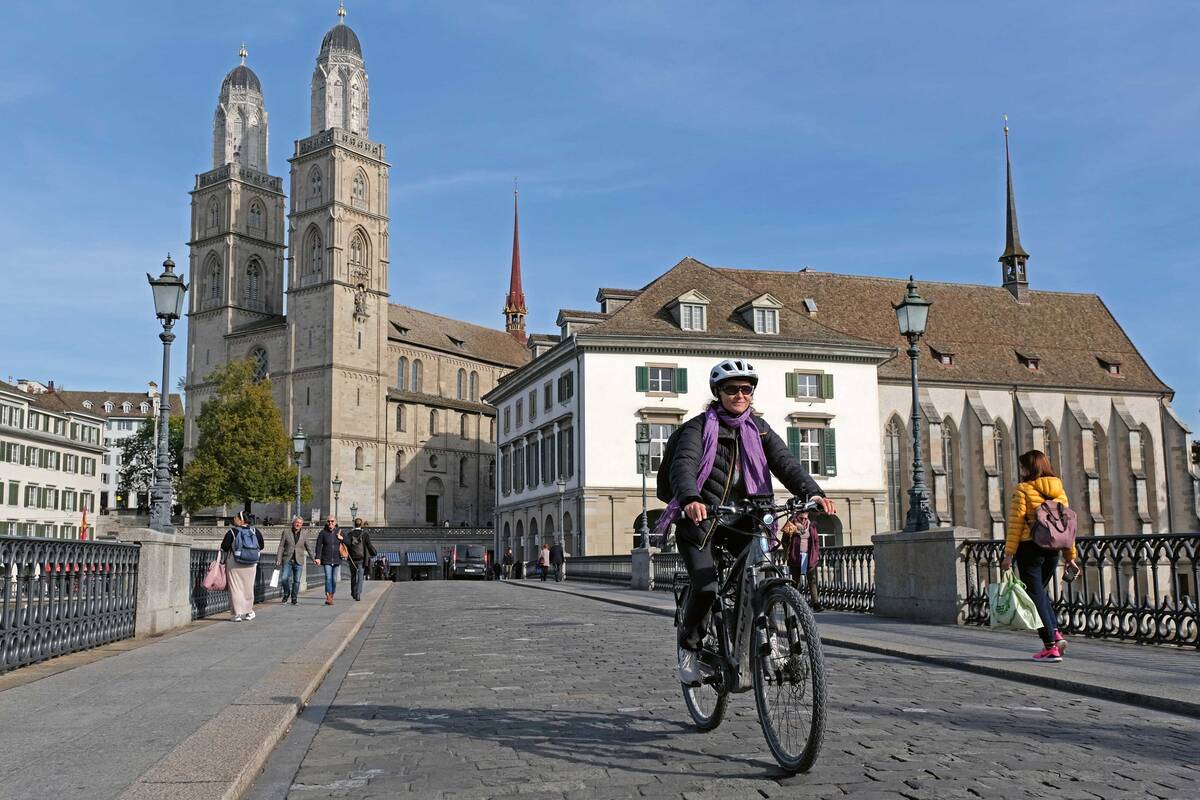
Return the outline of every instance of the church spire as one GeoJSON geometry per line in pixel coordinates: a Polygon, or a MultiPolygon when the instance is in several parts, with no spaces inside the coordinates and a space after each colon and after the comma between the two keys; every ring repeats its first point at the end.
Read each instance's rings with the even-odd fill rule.
{"type": "Polygon", "coordinates": [[[514,180],[514,224],[512,258],[510,277],[510,285],[504,309],[505,323],[505,330],[520,342],[525,343],[527,339],[525,328],[525,318],[527,311],[525,296],[522,286],[519,241],[518,208],[517,202],[518,194],[514,180]]]}
{"type": "Polygon", "coordinates": [[[1007,202],[1006,215],[1006,241],[1005,250],[998,260],[1002,265],[1002,279],[1004,288],[1008,289],[1019,302],[1028,302],[1028,286],[1026,264],[1029,255],[1023,248],[1020,241],[1009,144],[1009,133],[1007,115],[1004,115],[1007,202]]]}

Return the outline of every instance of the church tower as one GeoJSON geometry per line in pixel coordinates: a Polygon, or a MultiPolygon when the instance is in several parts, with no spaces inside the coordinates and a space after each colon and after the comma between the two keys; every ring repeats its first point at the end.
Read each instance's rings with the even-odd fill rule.
{"type": "Polygon", "coordinates": [[[1003,285],[1019,303],[1028,303],[1028,284],[1026,266],[1029,255],[1023,248],[1020,241],[1009,147],[1009,130],[1005,116],[1004,134],[1005,142],[1007,200],[1006,211],[1006,245],[1004,251],[998,260],[1002,265],[1002,277],[1003,285]]]}
{"type": "Polygon", "coordinates": [[[230,360],[253,356],[264,376],[285,363],[283,346],[246,339],[239,332],[248,328],[263,330],[283,314],[285,197],[281,178],[268,173],[268,118],[259,77],[245,64],[248,53],[243,45],[239,53],[242,62],[227,74],[221,84],[212,130],[212,170],[196,176],[191,198],[190,272],[193,277],[193,289],[189,294],[189,323],[186,382],[188,395],[185,446],[189,451],[195,444],[194,418],[211,390],[205,383],[212,370],[230,360]]]}
{"type": "Polygon", "coordinates": [[[376,522],[384,520],[384,508],[376,507],[386,488],[384,416],[388,378],[380,371],[387,358],[388,292],[388,165],[383,145],[368,139],[368,77],[358,36],[345,22],[345,7],[338,9],[339,20],[322,39],[311,86],[311,136],[297,141],[291,159],[288,267],[289,417],[289,431],[302,424],[311,450],[305,472],[313,478],[313,508],[333,510],[331,480],[341,478],[340,506],[343,513],[353,502],[363,517],[376,522]]]}
{"type": "Polygon", "coordinates": [[[519,240],[518,210],[517,203],[517,192],[514,188],[514,225],[512,259],[510,275],[510,286],[504,309],[505,325],[505,330],[523,344],[527,341],[525,322],[527,311],[525,296],[522,285],[519,240]]]}

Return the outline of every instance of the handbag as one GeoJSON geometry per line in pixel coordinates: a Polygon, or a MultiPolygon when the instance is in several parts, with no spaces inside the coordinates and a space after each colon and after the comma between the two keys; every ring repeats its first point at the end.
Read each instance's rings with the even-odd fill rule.
{"type": "Polygon", "coordinates": [[[227,583],[226,567],[219,558],[211,562],[202,583],[203,587],[210,591],[222,591],[226,589],[227,583]]]}
{"type": "Polygon", "coordinates": [[[273,572],[271,576],[269,584],[271,588],[278,588],[279,584],[280,576],[280,571],[277,567],[273,572]]]}
{"type": "Polygon", "coordinates": [[[989,584],[987,588],[989,607],[989,625],[996,629],[1035,630],[1043,626],[1036,607],[1023,584],[1011,569],[1003,572],[999,582],[989,584]]]}

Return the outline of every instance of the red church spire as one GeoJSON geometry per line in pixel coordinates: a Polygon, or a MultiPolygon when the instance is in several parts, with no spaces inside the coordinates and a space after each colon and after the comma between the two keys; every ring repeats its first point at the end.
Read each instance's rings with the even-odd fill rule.
{"type": "Polygon", "coordinates": [[[504,310],[505,322],[505,330],[520,342],[525,343],[527,339],[525,328],[525,317],[527,313],[526,301],[522,286],[520,260],[517,191],[514,185],[514,225],[512,259],[509,290],[504,310]]]}

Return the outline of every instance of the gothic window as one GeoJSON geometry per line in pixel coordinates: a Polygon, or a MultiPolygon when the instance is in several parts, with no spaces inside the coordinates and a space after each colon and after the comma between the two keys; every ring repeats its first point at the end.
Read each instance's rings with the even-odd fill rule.
{"type": "Polygon", "coordinates": [[[468,415],[463,413],[460,417],[460,437],[464,439],[468,439],[468,415]]]}
{"type": "Polygon", "coordinates": [[[468,466],[468,459],[464,457],[460,459],[459,466],[459,486],[467,486],[468,466]]]}
{"type": "Polygon", "coordinates": [[[464,398],[464,393],[466,377],[466,370],[461,368],[457,371],[456,388],[456,398],[460,400],[464,398]]]}
{"type": "Polygon", "coordinates": [[[260,230],[265,228],[265,221],[263,207],[261,203],[256,199],[250,203],[248,214],[248,219],[250,228],[260,230]]]}
{"type": "Polygon", "coordinates": [[[356,447],[354,457],[354,469],[360,471],[364,469],[364,452],[362,446],[356,447]]]}
{"type": "Polygon", "coordinates": [[[955,513],[955,487],[956,483],[955,448],[952,420],[948,416],[942,423],[942,433],[943,463],[945,471],[946,501],[946,509],[947,519],[943,521],[953,526],[955,513]]]}
{"type": "Polygon", "coordinates": [[[1051,422],[1047,419],[1044,423],[1044,451],[1050,461],[1052,467],[1061,475],[1065,465],[1059,464],[1060,448],[1057,434],[1051,422]]]}
{"type": "Polygon", "coordinates": [[[422,392],[422,362],[418,359],[414,359],[412,363],[412,379],[411,390],[414,392],[422,392]]]}
{"type": "Polygon", "coordinates": [[[220,263],[215,254],[210,254],[207,260],[205,271],[208,284],[208,297],[210,301],[218,302],[221,298],[221,270],[220,263]]]}
{"type": "Polygon", "coordinates": [[[432,436],[437,435],[438,431],[438,413],[436,409],[430,411],[429,420],[429,434],[432,436]]]}
{"type": "Polygon", "coordinates": [[[406,430],[406,410],[404,405],[398,405],[396,409],[395,420],[396,430],[402,432],[406,430]]]}
{"type": "Polygon", "coordinates": [[[479,377],[477,371],[471,371],[469,379],[469,397],[471,401],[478,401],[478,391],[479,377]]]}
{"type": "Polygon", "coordinates": [[[366,256],[366,247],[365,240],[361,232],[355,232],[351,239],[349,246],[349,264],[352,275],[360,275],[365,272],[366,256]]]}
{"type": "Polygon", "coordinates": [[[902,439],[901,434],[902,424],[894,418],[885,429],[884,453],[888,507],[890,530],[902,530],[904,523],[902,484],[902,439]]]}
{"type": "Polygon", "coordinates": [[[207,209],[208,218],[207,225],[208,229],[215,229],[218,225],[219,221],[220,207],[219,201],[214,198],[209,203],[207,209]]]}
{"type": "Polygon", "coordinates": [[[396,451],[395,480],[397,482],[403,482],[403,473],[405,461],[404,451],[396,451]]]}
{"type": "Polygon", "coordinates": [[[256,347],[251,350],[250,355],[254,372],[253,378],[256,382],[261,381],[267,378],[269,374],[269,366],[268,355],[265,349],[261,347],[256,347]]]}
{"type": "Polygon", "coordinates": [[[488,466],[488,489],[495,489],[495,483],[496,463],[495,458],[490,458],[488,466]]]}
{"type": "Polygon", "coordinates": [[[310,197],[318,200],[323,196],[322,174],[319,167],[314,166],[309,174],[310,193],[310,197]]]}
{"type": "Polygon", "coordinates": [[[312,276],[320,276],[323,272],[323,256],[324,254],[322,237],[319,230],[315,226],[310,229],[306,238],[306,243],[305,252],[308,263],[308,274],[312,276]]]}
{"type": "Polygon", "coordinates": [[[396,385],[399,389],[404,390],[406,386],[406,378],[408,363],[407,357],[402,357],[398,360],[397,369],[397,380],[396,385]]]}
{"type": "Polygon", "coordinates": [[[245,291],[245,299],[252,303],[257,302],[260,298],[260,288],[261,268],[257,259],[252,259],[248,265],[246,270],[245,291]]]}
{"type": "Polygon", "coordinates": [[[354,176],[352,187],[352,197],[355,202],[365,205],[367,201],[367,183],[365,175],[361,169],[354,176]]]}
{"type": "Polygon", "coordinates": [[[1007,480],[1005,453],[1006,451],[1006,440],[1005,431],[1002,423],[998,419],[993,426],[993,444],[995,464],[999,477],[1003,493],[1003,488],[1007,480]]]}

